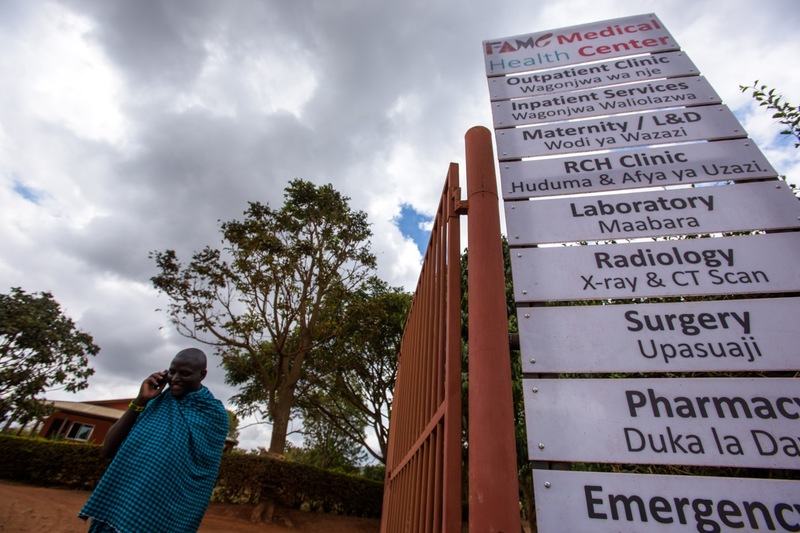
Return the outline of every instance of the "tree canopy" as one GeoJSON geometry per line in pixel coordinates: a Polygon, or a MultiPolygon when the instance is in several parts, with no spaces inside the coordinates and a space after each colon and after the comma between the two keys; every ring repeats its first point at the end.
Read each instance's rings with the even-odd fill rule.
{"type": "Polygon", "coordinates": [[[87,378],[95,372],[89,365],[89,356],[95,356],[100,350],[90,335],[77,329],[73,321],[63,313],[59,304],[50,293],[29,294],[16,286],[7,294],[0,294],[0,419],[26,422],[43,415],[45,407],[37,395],[58,388],[73,392],[86,388],[88,384],[87,378]]]}
{"type": "Polygon", "coordinates": [[[304,441],[302,446],[295,446],[289,443],[287,447],[286,458],[290,460],[329,470],[333,470],[351,474],[357,473],[359,465],[364,461],[366,455],[363,448],[346,435],[339,431],[337,427],[330,424],[327,418],[316,418],[317,413],[311,412],[308,419],[304,419],[304,441]]]}
{"type": "Polygon", "coordinates": [[[194,254],[187,264],[182,263],[173,249],[151,253],[160,272],[152,278],[153,285],[169,297],[168,313],[179,333],[215,347],[225,369],[227,382],[241,387],[234,399],[240,414],[258,414],[273,422],[269,452],[282,453],[285,448],[289,422],[296,405],[297,384],[309,369],[320,363],[310,356],[315,348],[328,342],[341,332],[340,315],[349,294],[361,285],[376,264],[369,244],[371,233],[365,212],[351,210],[348,200],[330,185],[318,186],[300,179],[290,181],[284,192],[284,204],[279,210],[258,202],[250,202],[243,219],[220,223],[223,245],[221,249],[207,246],[194,254]]]}
{"type": "Polygon", "coordinates": [[[385,464],[388,443],[389,415],[391,404],[391,395],[397,375],[398,355],[407,314],[413,295],[373,277],[350,296],[341,317],[341,332],[327,343],[318,347],[314,356],[322,363],[300,383],[304,390],[299,405],[303,408],[304,418],[313,413],[315,417],[361,445],[376,459],[385,464]]]}

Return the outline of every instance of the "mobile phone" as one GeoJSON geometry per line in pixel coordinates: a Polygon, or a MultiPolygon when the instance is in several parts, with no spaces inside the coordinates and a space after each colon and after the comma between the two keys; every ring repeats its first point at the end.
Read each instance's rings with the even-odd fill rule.
{"type": "Polygon", "coordinates": [[[168,371],[164,371],[163,376],[162,378],[158,380],[158,387],[160,388],[166,385],[168,386],[170,383],[169,373],[168,371]]]}

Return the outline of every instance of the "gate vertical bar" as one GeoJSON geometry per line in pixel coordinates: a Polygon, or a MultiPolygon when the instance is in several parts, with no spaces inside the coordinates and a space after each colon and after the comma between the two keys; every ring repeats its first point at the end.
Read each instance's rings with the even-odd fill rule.
{"type": "Polygon", "coordinates": [[[448,323],[445,344],[445,382],[444,393],[450,423],[444,425],[444,446],[443,469],[444,475],[443,498],[444,504],[442,521],[444,532],[461,532],[462,475],[461,428],[462,411],[461,404],[461,305],[460,224],[457,205],[460,201],[459,174],[458,165],[451,163],[447,175],[448,207],[447,211],[448,219],[446,238],[447,264],[446,314],[448,323]]]}
{"type": "Polygon", "coordinates": [[[465,133],[468,206],[468,259],[469,395],[469,530],[473,533],[505,532],[516,533],[520,531],[519,503],[515,437],[503,258],[499,219],[498,198],[490,131],[483,127],[473,127],[465,133]]]}

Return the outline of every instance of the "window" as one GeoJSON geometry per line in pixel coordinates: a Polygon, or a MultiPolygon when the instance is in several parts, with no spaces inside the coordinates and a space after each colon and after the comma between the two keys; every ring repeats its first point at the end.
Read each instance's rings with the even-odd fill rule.
{"type": "Polygon", "coordinates": [[[77,422],[73,422],[67,433],[66,437],[67,439],[84,441],[88,440],[94,428],[93,425],[84,424],[77,422]]]}
{"type": "Polygon", "coordinates": [[[63,418],[55,418],[52,423],[47,433],[46,437],[51,438],[56,438],[61,428],[65,421],[63,418]]]}

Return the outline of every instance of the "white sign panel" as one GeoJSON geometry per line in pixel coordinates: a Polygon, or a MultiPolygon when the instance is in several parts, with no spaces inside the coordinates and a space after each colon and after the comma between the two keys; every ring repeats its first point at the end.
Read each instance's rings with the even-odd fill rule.
{"type": "Polygon", "coordinates": [[[487,76],[491,76],[528,71],[644,53],[678,50],[679,46],[653,13],[609,20],[533,33],[483,41],[485,63],[487,76]]]}
{"type": "Polygon", "coordinates": [[[685,295],[740,294],[800,291],[800,255],[800,233],[779,233],[765,235],[605,245],[534,248],[512,249],[511,260],[516,302],[583,300],[685,295]]]}
{"type": "Polygon", "coordinates": [[[714,371],[775,371],[800,369],[800,330],[796,321],[800,314],[800,298],[771,298],[653,304],[540,307],[522,307],[517,309],[523,373],[689,372],[714,371]]]}
{"type": "Polygon", "coordinates": [[[570,194],[729,180],[776,177],[778,175],[755,144],[747,138],[727,141],[705,142],[665,147],[630,149],[605,153],[525,161],[509,161],[500,164],[503,198],[510,199],[570,194]]]}
{"type": "Polygon", "coordinates": [[[496,130],[497,149],[500,161],[527,157],[599,150],[627,147],[700,140],[714,140],[746,136],[744,130],[726,106],[706,106],[688,109],[669,110],[631,115],[618,116],[519,128],[496,130]]]}
{"type": "Polygon", "coordinates": [[[523,385],[529,456],[530,460],[549,461],[703,465],[764,468],[800,469],[800,380],[792,378],[649,378],[645,379],[525,379],[523,385]]]}
{"type": "Polygon", "coordinates": [[[784,181],[772,181],[724,186],[704,187],[664,191],[591,196],[576,198],[505,202],[505,211],[510,245],[521,245],[674,235],[741,231],[787,229],[800,227],[800,201],[794,196],[784,181]]]}
{"type": "Polygon", "coordinates": [[[787,532],[800,530],[800,482],[787,480],[583,472],[547,470],[534,470],[533,475],[538,533],[613,533],[630,532],[643,533],[732,532],[787,532]]]}
{"type": "Polygon", "coordinates": [[[720,104],[721,100],[706,79],[702,77],[649,81],[619,86],[584,90],[552,95],[492,102],[492,111],[495,128],[506,128],[515,126],[550,122],[652,109],[715,104],[720,104]]]}
{"type": "Polygon", "coordinates": [[[670,52],[666,53],[632,57],[579,66],[522,75],[493,77],[488,79],[490,97],[493,101],[550,94],[609,85],[662,78],[696,75],[700,72],[684,52],[670,52]]]}

